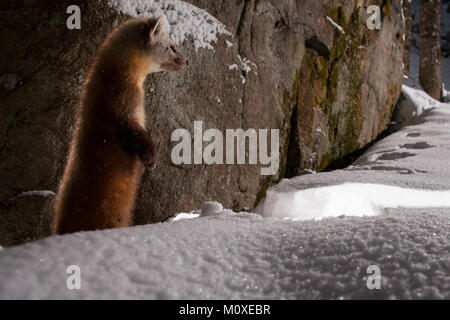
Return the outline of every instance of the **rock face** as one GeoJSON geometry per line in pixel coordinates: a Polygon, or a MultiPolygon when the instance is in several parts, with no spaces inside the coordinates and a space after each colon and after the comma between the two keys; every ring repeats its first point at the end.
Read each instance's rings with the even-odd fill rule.
{"type": "MultiPolygon", "coordinates": [[[[190,0],[191,4],[205,10],[205,20],[211,19],[207,12],[219,20],[227,31],[217,35],[217,41],[210,44],[212,48],[198,48],[194,32],[179,46],[189,59],[189,67],[177,74],[160,73],[149,76],[146,82],[146,107],[149,129],[154,136],[158,151],[158,168],[144,174],[135,212],[135,224],[163,221],[175,213],[198,209],[205,200],[217,200],[226,207],[236,210],[254,206],[264,194],[267,187],[282,178],[296,175],[304,169],[322,170],[336,160],[365,146],[386,128],[390,121],[394,105],[400,93],[402,74],[403,26],[400,1],[371,1],[379,4],[382,14],[381,30],[369,30],[366,25],[367,16],[365,7],[370,1],[324,1],[302,0],[290,1],[190,0]],[[260,165],[173,165],[170,152],[177,143],[170,140],[174,129],[184,128],[193,134],[194,121],[203,121],[203,130],[215,128],[225,133],[226,129],[280,129],[280,169],[274,176],[261,176],[260,165]]],[[[0,75],[14,75],[18,78],[12,90],[0,92],[0,211],[0,245],[9,245],[46,236],[52,212],[48,197],[28,200],[24,197],[5,202],[23,191],[44,189],[56,191],[67,154],[78,96],[92,56],[108,32],[128,18],[128,14],[146,14],[130,6],[118,12],[121,1],[35,1],[7,2],[0,4],[0,29],[2,36],[0,75]],[[71,30],[66,28],[67,6],[77,3],[81,9],[81,30],[71,30]],[[11,219],[19,213],[18,208],[45,221],[25,235],[19,232],[25,224],[35,223],[33,219],[11,219]],[[27,200],[30,205],[18,203],[27,200]]],[[[166,0],[164,9],[170,20],[177,11],[176,1],[166,0]]]]}

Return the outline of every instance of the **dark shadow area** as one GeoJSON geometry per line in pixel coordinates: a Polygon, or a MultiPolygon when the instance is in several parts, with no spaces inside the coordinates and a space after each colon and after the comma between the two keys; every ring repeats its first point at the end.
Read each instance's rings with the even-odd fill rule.
{"type": "Polygon", "coordinates": [[[425,149],[432,148],[433,146],[429,144],[425,141],[420,142],[408,144],[405,144],[400,146],[401,148],[410,149],[425,149]]]}
{"type": "Polygon", "coordinates": [[[322,172],[327,172],[341,169],[345,168],[352,164],[355,160],[361,156],[371,147],[376,143],[391,134],[397,131],[399,129],[394,129],[394,125],[390,125],[387,129],[380,134],[371,142],[362,148],[357,150],[331,162],[322,172]]]}
{"type": "Polygon", "coordinates": [[[393,152],[395,153],[390,153],[384,154],[378,158],[376,159],[379,160],[395,160],[410,157],[417,155],[412,153],[406,152],[393,152]]]}
{"type": "Polygon", "coordinates": [[[293,109],[290,120],[290,135],[289,144],[288,148],[287,153],[286,167],[285,178],[292,178],[298,175],[298,168],[300,167],[301,159],[301,151],[299,145],[298,127],[297,116],[297,109],[298,107],[296,103],[293,109]]]}

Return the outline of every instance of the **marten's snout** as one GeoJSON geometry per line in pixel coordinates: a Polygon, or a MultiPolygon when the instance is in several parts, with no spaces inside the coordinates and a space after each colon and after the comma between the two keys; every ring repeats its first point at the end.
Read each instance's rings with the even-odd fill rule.
{"type": "Polygon", "coordinates": [[[175,62],[179,65],[188,65],[188,60],[186,58],[182,57],[177,57],[175,60],[175,62]]]}
{"type": "Polygon", "coordinates": [[[180,52],[176,58],[175,57],[175,62],[180,69],[180,70],[187,66],[188,65],[188,61],[180,52]]]}

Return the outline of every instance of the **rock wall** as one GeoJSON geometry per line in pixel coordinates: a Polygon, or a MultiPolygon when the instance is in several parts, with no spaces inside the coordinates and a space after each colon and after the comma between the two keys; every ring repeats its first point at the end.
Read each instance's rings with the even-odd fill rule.
{"type": "MultiPolygon", "coordinates": [[[[141,224],[162,221],[177,212],[186,212],[199,207],[203,201],[213,199],[234,210],[253,207],[264,195],[267,187],[282,178],[297,175],[304,169],[321,170],[338,159],[361,148],[371,141],[388,126],[402,83],[403,22],[400,1],[369,1],[380,5],[382,13],[382,26],[380,30],[369,30],[366,25],[368,1],[258,0],[225,0],[219,1],[191,0],[190,3],[204,10],[219,20],[227,31],[217,35],[217,42],[211,42],[212,49],[197,47],[194,32],[179,46],[189,59],[189,67],[179,74],[160,73],[149,76],[146,82],[146,107],[149,129],[155,137],[158,150],[158,169],[144,174],[135,212],[135,224],[141,224]],[[175,143],[171,141],[171,133],[178,128],[185,128],[192,132],[195,120],[203,121],[203,129],[266,129],[276,128],[280,130],[280,170],[273,176],[260,176],[260,165],[173,165],[170,155],[175,143]]],[[[53,1],[29,0],[25,1],[6,1],[0,5],[0,31],[2,35],[0,75],[0,187],[0,245],[10,245],[47,236],[52,213],[49,197],[16,197],[22,192],[32,190],[56,190],[63,169],[73,125],[74,112],[81,86],[92,56],[107,33],[132,15],[145,15],[145,9],[130,7],[119,12],[120,1],[53,1]],[[82,17],[81,30],[66,29],[67,7],[71,4],[79,4],[82,17]]],[[[177,5],[163,7],[165,13],[176,13],[177,5]]]]}

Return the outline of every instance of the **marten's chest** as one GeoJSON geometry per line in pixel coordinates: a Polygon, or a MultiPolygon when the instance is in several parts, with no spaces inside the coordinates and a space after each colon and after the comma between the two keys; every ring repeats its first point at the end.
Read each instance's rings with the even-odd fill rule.
{"type": "Polygon", "coordinates": [[[145,110],[143,104],[141,104],[135,109],[134,113],[134,117],[137,122],[143,127],[145,127],[145,122],[146,118],[145,115],[145,110]]]}

